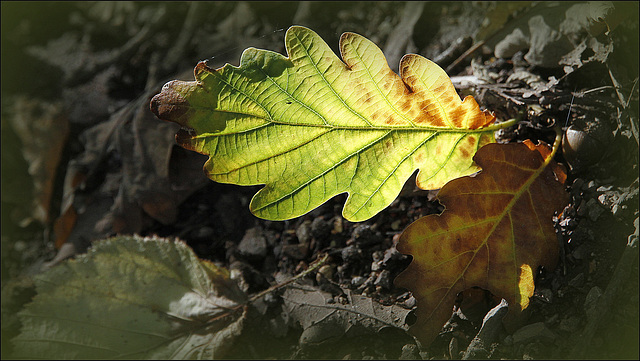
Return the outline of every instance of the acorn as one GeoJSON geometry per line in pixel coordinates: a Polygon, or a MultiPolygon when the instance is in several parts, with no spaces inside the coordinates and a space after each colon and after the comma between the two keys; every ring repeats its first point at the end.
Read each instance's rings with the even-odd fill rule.
{"type": "Polygon", "coordinates": [[[564,132],[562,143],[562,149],[564,157],[572,172],[578,172],[587,168],[599,162],[603,157],[609,145],[613,139],[613,135],[607,123],[595,117],[594,119],[587,121],[579,119],[564,132]]]}

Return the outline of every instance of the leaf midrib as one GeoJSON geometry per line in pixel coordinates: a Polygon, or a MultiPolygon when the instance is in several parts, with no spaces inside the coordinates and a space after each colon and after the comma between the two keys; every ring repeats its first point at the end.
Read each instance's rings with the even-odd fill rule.
{"type": "MultiPolygon", "coordinates": [[[[337,130],[399,130],[426,131],[469,134],[472,133],[480,133],[492,131],[502,127],[495,127],[496,124],[475,129],[420,126],[408,119],[389,103],[388,98],[384,95],[370,72],[368,67],[364,67],[369,78],[378,91],[378,94],[386,101],[388,106],[397,114],[410,124],[397,126],[380,126],[374,125],[365,117],[347,104],[341,95],[337,93],[332,85],[319,70],[308,51],[296,34],[294,34],[309,61],[313,65],[317,76],[319,76],[334,95],[353,114],[368,124],[368,126],[337,126],[328,122],[327,119],[307,104],[302,102],[287,90],[282,88],[277,82],[262,69],[259,69],[267,79],[289,98],[294,100],[299,104],[321,118],[325,124],[319,124],[297,123],[285,122],[274,119],[273,115],[262,103],[231,83],[217,71],[207,71],[207,73],[212,75],[217,79],[249,99],[263,109],[267,116],[264,116],[230,110],[214,109],[189,105],[191,108],[199,110],[206,110],[213,113],[218,112],[231,113],[259,118],[264,120],[272,124],[327,128],[337,130]]],[[[431,95],[438,101],[439,106],[442,110],[442,105],[434,94],[431,95]]],[[[444,113],[448,123],[452,125],[445,111],[444,113]]],[[[363,62],[359,54],[356,52],[358,59],[363,62]]],[[[235,134],[240,132],[226,134],[235,134]]]]}
{"type": "MultiPolygon", "coordinates": [[[[486,133],[494,131],[503,128],[500,124],[496,124],[486,127],[473,129],[455,128],[425,127],[395,126],[373,126],[369,127],[361,126],[343,126],[316,124],[293,123],[269,119],[252,114],[233,112],[238,114],[245,115],[265,120],[268,122],[255,127],[226,133],[222,132],[215,133],[205,132],[198,134],[192,138],[197,138],[203,136],[223,136],[237,134],[252,131],[267,126],[275,125],[299,127],[322,128],[339,131],[383,131],[428,132],[463,134],[486,133]]],[[[228,112],[215,109],[207,109],[213,112],[228,112]]]]}
{"type": "MultiPolygon", "coordinates": [[[[514,197],[504,208],[501,214],[491,219],[495,221],[492,228],[484,239],[475,250],[469,250],[461,253],[449,259],[448,262],[463,254],[474,252],[465,268],[459,273],[459,277],[454,280],[450,287],[446,287],[447,291],[445,295],[440,300],[437,305],[430,314],[429,318],[435,313],[449,293],[453,290],[454,286],[463,278],[467,271],[467,270],[474,261],[478,251],[483,247],[487,247],[488,251],[487,258],[490,258],[489,250],[487,243],[505,216],[507,216],[523,194],[527,193],[531,186],[538,178],[546,168],[552,157],[548,156],[544,161],[539,168],[532,172],[531,176],[527,180],[516,192],[513,192],[514,197]]],[[[515,236],[512,235],[511,242],[513,246],[514,250],[513,254],[514,258],[514,268],[517,269],[517,264],[515,246],[515,236]]],[[[514,286],[516,295],[519,290],[517,278],[514,286]]],[[[510,224],[513,230],[513,223],[511,220],[510,224]]],[[[527,169],[522,167],[518,167],[522,169],[527,169]]]]}

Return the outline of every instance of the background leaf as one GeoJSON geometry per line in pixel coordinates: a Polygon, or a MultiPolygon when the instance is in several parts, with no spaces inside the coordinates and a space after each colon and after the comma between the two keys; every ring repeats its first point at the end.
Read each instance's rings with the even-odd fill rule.
{"type": "Polygon", "coordinates": [[[29,358],[101,359],[130,358],[176,359],[221,357],[242,329],[244,314],[240,310],[234,313],[229,310],[245,301],[245,295],[230,278],[227,271],[208,262],[199,260],[185,243],[156,238],[118,237],[95,243],[89,253],[74,260],[65,262],[36,278],[37,296],[19,315],[23,326],[21,334],[14,339],[17,356],[29,358]]]}
{"type": "Polygon", "coordinates": [[[214,181],[244,185],[267,184],[253,198],[249,208],[259,217],[275,220],[294,218],[310,211],[334,196],[346,192],[350,193],[342,213],[350,221],[366,220],[388,206],[397,196],[406,180],[418,168],[417,185],[424,189],[437,189],[451,179],[476,172],[478,168],[472,161],[473,153],[483,145],[494,141],[494,115],[481,111],[472,96],[461,101],[446,73],[434,63],[416,54],[405,55],[400,62],[400,78],[390,70],[382,52],[374,43],[355,33],[344,33],[339,41],[343,63],[316,33],[304,27],[294,26],[287,31],[285,41],[288,57],[269,51],[249,48],[242,55],[239,67],[228,65],[214,71],[201,61],[195,68],[195,82],[171,81],[151,100],[151,108],[159,118],[176,122],[192,130],[178,132],[177,141],[184,147],[211,156],[204,169],[214,181]]]}
{"type": "Polygon", "coordinates": [[[534,145],[528,140],[523,143],[491,144],[480,149],[474,158],[483,169],[477,176],[460,178],[450,182],[441,189],[437,197],[445,207],[443,214],[425,216],[412,224],[402,233],[398,246],[400,252],[412,255],[414,259],[407,269],[397,277],[396,284],[411,290],[417,300],[417,322],[410,330],[426,344],[431,343],[449,317],[457,294],[472,287],[479,287],[507,300],[509,307],[507,321],[514,318],[527,307],[534,290],[534,278],[539,265],[553,270],[558,260],[558,243],[552,221],[553,212],[560,212],[570,199],[564,189],[565,171],[554,161],[545,162],[551,151],[546,145],[534,145]]]}
{"type": "Polygon", "coordinates": [[[295,284],[286,288],[283,295],[284,308],[288,314],[303,330],[299,340],[300,344],[305,347],[329,344],[345,337],[350,337],[375,334],[384,328],[395,328],[405,331],[409,328],[406,319],[411,310],[403,308],[397,305],[383,305],[369,297],[357,294],[348,289],[342,289],[347,296],[348,304],[334,303],[331,294],[309,286],[295,284]]]}

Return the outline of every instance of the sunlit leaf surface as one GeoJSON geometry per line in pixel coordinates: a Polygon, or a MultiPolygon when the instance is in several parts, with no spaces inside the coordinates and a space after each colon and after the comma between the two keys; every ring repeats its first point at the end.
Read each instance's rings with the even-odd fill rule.
{"type": "Polygon", "coordinates": [[[174,81],[167,83],[151,102],[151,108],[159,118],[176,122],[187,128],[177,135],[178,143],[184,147],[211,156],[204,169],[210,178],[219,182],[243,185],[266,184],[251,201],[250,208],[256,216],[273,220],[284,220],[305,214],[334,196],[345,192],[349,194],[342,214],[350,221],[364,221],[388,206],[397,196],[406,180],[418,168],[417,185],[424,189],[439,189],[449,180],[476,172],[478,168],[471,158],[481,146],[494,141],[494,115],[481,111],[473,98],[468,96],[462,102],[445,71],[420,55],[408,54],[400,62],[400,77],[390,69],[382,52],[374,43],[355,33],[344,33],[340,40],[341,61],[317,34],[305,27],[293,26],[286,32],[285,43],[288,57],[271,51],[248,48],[243,52],[239,68],[228,64],[214,71],[201,61],[195,68],[195,82],[174,81]]]}

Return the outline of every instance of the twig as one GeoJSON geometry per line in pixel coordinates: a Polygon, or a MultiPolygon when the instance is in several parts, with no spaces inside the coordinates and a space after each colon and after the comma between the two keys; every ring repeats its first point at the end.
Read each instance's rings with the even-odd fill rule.
{"type": "Polygon", "coordinates": [[[598,87],[584,91],[581,91],[577,92],[574,90],[575,91],[571,93],[572,95],[579,98],[584,96],[589,93],[593,92],[600,91],[608,89],[612,89],[615,87],[611,86],[607,86],[609,85],[605,86],[598,87]]]}
{"type": "Polygon", "coordinates": [[[639,78],[637,77],[634,81],[634,83],[631,90],[629,94],[629,98],[628,98],[626,103],[624,105],[625,110],[627,108],[628,108],[630,100],[631,100],[633,93],[638,82],[639,78]]]}
{"type": "Polygon", "coordinates": [[[232,307],[228,308],[226,312],[219,314],[208,320],[205,324],[210,324],[229,316],[242,309],[246,309],[248,305],[256,301],[267,294],[286,286],[305,276],[319,268],[329,259],[329,253],[324,253],[304,271],[284,282],[274,285],[250,297],[247,301],[232,307]]]}
{"type": "MultiPolygon", "coordinates": [[[[631,130],[637,144],[640,144],[640,141],[638,133],[638,129],[636,124],[633,120],[631,116],[628,116],[629,121],[631,130]]],[[[624,104],[624,110],[628,109],[629,105],[629,103],[631,100],[633,96],[633,92],[638,82],[638,78],[636,78],[629,94],[629,98],[627,100],[626,104],[624,104]]]]}
{"type": "Polygon", "coordinates": [[[501,96],[513,102],[518,105],[522,105],[526,104],[524,102],[514,98],[499,90],[496,90],[496,93],[501,96]]]}
{"type": "Polygon", "coordinates": [[[446,68],[446,72],[448,73],[467,57],[477,50],[479,48],[485,44],[484,40],[475,44],[461,55],[450,65],[446,68]]]}
{"type": "MultiPolygon", "coordinates": [[[[624,110],[628,109],[628,105],[631,98],[637,82],[638,81],[637,77],[627,100],[624,95],[620,90],[622,87],[613,74],[612,69],[607,65],[607,69],[612,83],[620,104],[624,110]]],[[[631,130],[635,138],[637,143],[640,143],[638,136],[638,130],[636,126],[633,121],[632,117],[628,116],[631,130]]],[[[619,115],[618,119],[619,125],[622,125],[619,115]]]]}
{"type": "Polygon", "coordinates": [[[264,290],[253,296],[246,303],[251,303],[266,295],[267,294],[283,287],[294,282],[299,279],[304,277],[310,273],[314,271],[323,265],[328,259],[329,255],[326,253],[319,258],[315,261],[304,271],[295,276],[288,280],[279,284],[272,286],[265,290],[264,290]]]}
{"type": "Polygon", "coordinates": [[[621,85],[614,76],[612,70],[611,72],[611,68],[607,65],[607,69],[615,91],[618,97],[621,106],[624,108],[627,103],[626,98],[625,100],[624,94],[622,94],[620,90],[622,87],[621,85]]]}

